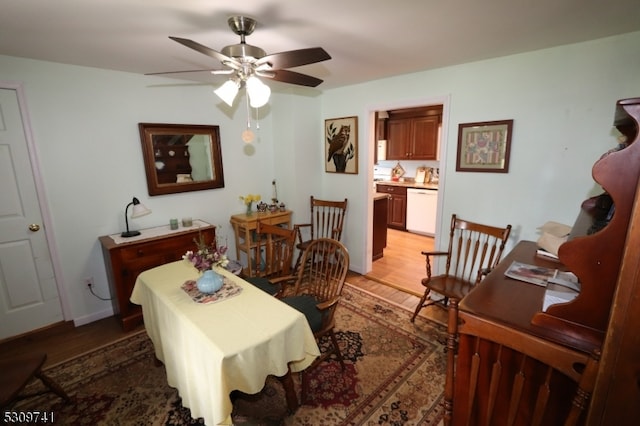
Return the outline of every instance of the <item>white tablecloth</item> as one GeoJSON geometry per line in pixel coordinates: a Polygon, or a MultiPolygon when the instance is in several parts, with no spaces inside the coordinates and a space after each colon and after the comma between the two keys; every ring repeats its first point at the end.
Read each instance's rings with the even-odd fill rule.
{"type": "Polygon", "coordinates": [[[227,271],[219,270],[222,274],[244,288],[241,294],[212,304],[195,303],[181,287],[184,282],[198,278],[197,270],[184,261],[177,261],[146,271],[139,275],[130,299],[134,303],[142,306],[146,330],[154,345],[156,357],[165,364],[169,385],[178,389],[184,406],[189,407],[193,418],[203,417],[208,425],[229,424],[232,405],[228,394],[235,389],[249,394],[262,390],[268,375],[284,376],[289,365],[292,372],[300,371],[307,367],[320,353],[312,332],[303,314],[258,289],[227,271]]]}

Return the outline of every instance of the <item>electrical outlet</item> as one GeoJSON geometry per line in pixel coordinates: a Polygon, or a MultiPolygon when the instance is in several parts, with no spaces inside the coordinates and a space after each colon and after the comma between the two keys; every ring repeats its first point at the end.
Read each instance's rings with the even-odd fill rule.
{"type": "Polygon", "coordinates": [[[88,277],[84,278],[84,286],[89,288],[93,286],[94,282],[93,281],[93,277],[88,277]]]}

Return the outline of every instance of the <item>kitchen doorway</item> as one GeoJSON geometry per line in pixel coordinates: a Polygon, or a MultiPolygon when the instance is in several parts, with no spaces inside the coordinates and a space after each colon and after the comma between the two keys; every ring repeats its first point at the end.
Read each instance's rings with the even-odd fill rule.
{"type": "MultiPolygon", "coordinates": [[[[438,106],[442,106],[441,126],[439,130],[439,137],[437,159],[433,161],[417,160],[399,160],[409,178],[417,177],[417,168],[423,166],[438,171],[437,176],[438,194],[435,230],[435,238],[411,232],[397,230],[392,228],[387,228],[387,245],[383,253],[383,257],[375,261],[371,261],[371,267],[364,269],[369,271],[365,275],[369,278],[391,287],[419,296],[423,295],[424,289],[420,281],[426,276],[425,263],[425,257],[420,252],[434,249],[439,238],[441,218],[444,202],[443,198],[445,182],[443,178],[445,175],[448,132],[449,110],[450,100],[448,96],[435,98],[376,105],[369,109],[370,121],[369,125],[370,133],[368,147],[370,151],[369,159],[371,166],[370,179],[377,180],[376,171],[395,166],[398,160],[391,160],[379,155],[382,151],[387,149],[389,141],[385,139],[390,133],[379,132],[378,120],[385,117],[391,111],[438,106]]],[[[374,181],[373,192],[376,193],[374,181]]]]}
{"type": "Polygon", "coordinates": [[[383,257],[372,262],[372,270],[365,276],[370,279],[419,297],[425,292],[420,280],[426,276],[425,261],[425,256],[420,253],[424,251],[430,251],[434,249],[434,238],[413,233],[387,228],[387,245],[384,250],[383,257]]]}

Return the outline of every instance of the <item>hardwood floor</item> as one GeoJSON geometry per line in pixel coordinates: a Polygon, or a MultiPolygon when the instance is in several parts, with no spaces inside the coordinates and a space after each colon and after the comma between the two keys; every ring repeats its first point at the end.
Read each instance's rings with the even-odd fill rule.
{"type": "Polygon", "coordinates": [[[60,323],[17,337],[0,341],[0,358],[19,357],[23,353],[42,352],[47,353],[47,360],[44,367],[52,365],[125,337],[144,328],[141,326],[127,333],[123,332],[118,320],[113,316],[78,327],[75,327],[72,321],[60,323]]]}
{"type": "Polygon", "coordinates": [[[384,250],[383,257],[373,262],[372,270],[366,277],[417,296],[422,296],[424,289],[420,282],[425,275],[425,258],[420,252],[434,249],[434,238],[388,228],[387,238],[387,246],[384,250]]]}
{"type": "MultiPolygon", "coordinates": [[[[346,281],[353,285],[388,301],[402,309],[413,312],[423,291],[420,280],[424,275],[424,258],[419,252],[433,248],[433,239],[400,231],[389,230],[387,247],[382,258],[374,262],[373,270],[367,277],[350,271],[346,281]]],[[[142,326],[128,333],[123,332],[119,323],[114,316],[75,328],[72,322],[61,323],[16,338],[0,341],[0,357],[13,357],[25,353],[39,351],[46,352],[48,356],[45,366],[53,365],[70,358],[125,337],[129,334],[141,330],[142,326]]],[[[446,312],[436,306],[420,311],[420,316],[428,317],[446,325],[446,312]]]]}

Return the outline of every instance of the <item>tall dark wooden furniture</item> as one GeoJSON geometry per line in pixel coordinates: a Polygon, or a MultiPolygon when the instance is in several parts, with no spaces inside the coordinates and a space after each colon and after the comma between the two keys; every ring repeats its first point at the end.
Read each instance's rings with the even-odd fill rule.
{"type": "Polygon", "coordinates": [[[627,137],[626,144],[605,154],[594,164],[592,175],[606,192],[584,202],[572,231],[570,240],[559,248],[560,265],[535,256],[536,243],[522,241],[460,304],[450,303],[447,376],[445,388],[446,424],[462,425],[489,424],[493,425],[554,424],[622,425],[635,424],[640,413],[637,402],[640,394],[640,352],[637,335],[640,317],[630,313],[638,299],[640,256],[638,246],[631,245],[637,239],[640,210],[637,196],[640,173],[640,144],[638,140],[638,123],[640,119],[640,99],[630,99],[617,102],[614,125],[627,137]],[[544,288],[506,278],[503,273],[513,260],[555,268],[560,266],[577,274],[582,286],[580,295],[571,302],[553,305],[542,313],[544,288]],[[599,360],[604,347],[604,357],[599,360]]]}
{"type": "Polygon", "coordinates": [[[103,236],[99,238],[102,246],[106,269],[112,297],[113,312],[118,316],[125,331],[131,330],[142,323],[142,312],[140,306],[134,304],[129,301],[136,279],[141,272],[163,264],[179,260],[187,251],[195,248],[195,241],[201,233],[209,245],[215,240],[215,226],[199,221],[194,221],[194,225],[202,224],[202,227],[182,228],[173,232],[169,230],[169,226],[142,230],[142,236],[117,244],[111,236],[103,236]]]}
{"type": "MultiPolygon", "coordinates": [[[[629,190],[634,198],[617,284],[613,299],[606,336],[588,421],[588,426],[603,425],[635,425],[640,417],[640,341],[640,306],[640,179],[632,174],[629,177],[629,190]]],[[[638,134],[638,128],[640,120],[640,98],[618,101],[614,123],[620,132],[627,136],[629,142],[635,141],[632,146],[634,150],[632,156],[625,160],[627,168],[638,167],[640,146],[638,134]]]]}

